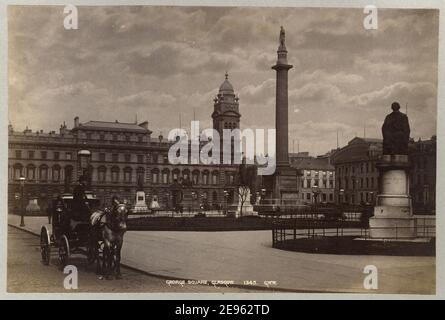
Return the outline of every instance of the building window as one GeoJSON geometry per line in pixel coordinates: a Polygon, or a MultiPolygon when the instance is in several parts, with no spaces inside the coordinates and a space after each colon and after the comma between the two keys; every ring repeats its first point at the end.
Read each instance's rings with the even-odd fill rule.
{"type": "Polygon", "coordinates": [[[70,152],[66,152],[65,155],[66,160],[72,160],[72,153],[70,152]]]}
{"type": "Polygon", "coordinates": [[[126,135],[125,138],[126,141],[129,142],[130,142],[130,135],[126,135]]]}
{"type": "Polygon", "coordinates": [[[306,196],[306,200],[311,200],[311,193],[307,193],[306,196]]]}
{"type": "Polygon", "coordinates": [[[329,201],[332,202],[333,202],[333,195],[331,192],[329,195],[329,201]]]}
{"type": "Polygon", "coordinates": [[[86,139],[91,140],[92,136],[91,133],[86,133],[86,139]]]}
{"type": "Polygon", "coordinates": [[[27,179],[30,180],[34,180],[35,178],[35,167],[33,165],[29,165],[27,168],[27,179]]]}
{"type": "Polygon", "coordinates": [[[53,181],[58,182],[60,179],[60,170],[61,170],[60,166],[57,165],[53,167],[53,176],[52,174],[53,181]]]}
{"type": "Polygon", "coordinates": [[[60,153],[58,152],[54,152],[53,156],[54,160],[59,160],[60,156],[60,153]]]}
{"type": "Polygon", "coordinates": [[[105,139],[105,135],[104,134],[100,134],[99,136],[100,140],[104,141],[105,139]]]}
{"type": "Polygon", "coordinates": [[[106,158],[106,154],[104,153],[99,153],[99,161],[104,162],[105,162],[106,158]]]}
{"type": "Polygon", "coordinates": [[[119,140],[118,139],[118,138],[117,134],[113,134],[112,136],[112,140],[115,141],[119,140]]]}
{"type": "Polygon", "coordinates": [[[138,185],[141,185],[142,186],[144,182],[145,178],[145,169],[141,167],[140,166],[137,170],[137,181],[138,185]]]}
{"type": "Polygon", "coordinates": [[[40,180],[43,181],[47,181],[48,179],[48,167],[46,165],[42,165],[40,168],[39,177],[40,175],[40,180]]]}
{"type": "Polygon", "coordinates": [[[28,151],[28,158],[30,159],[34,159],[34,151],[28,151]]]}
{"type": "Polygon", "coordinates": [[[143,142],[143,137],[142,136],[138,136],[138,142],[141,142],[139,143],[143,142]]]}
{"type": "Polygon", "coordinates": [[[168,184],[169,182],[169,171],[168,169],[164,169],[162,172],[162,183],[164,184],[168,184]]]}
{"type": "Polygon", "coordinates": [[[174,169],[172,173],[172,177],[174,182],[178,182],[179,172],[179,170],[178,169],[174,169]]]}
{"type": "Polygon", "coordinates": [[[41,159],[47,159],[47,151],[41,151],[41,159]]]}
{"type": "MultiPolygon", "coordinates": [[[[204,171],[202,175],[202,181],[204,185],[208,185],[209,183],[209,173],[208,171],[204,171]]],[[[230,180],[230,174],[229,176],[229,182],[230,180]]],[[[231,184],[230,181],[229,184],[231,184]]]]}
{"type": "Polygon", "coordinates": [[[159,183],[159,170],[157,169],[153,169],[152,172],[152,183],[156,184],[159,183]]]}
{"type": "Polygon", "coordinates": [[[199,172],[200,171],[196,170],[192,172],[192,181],[193,185],[195,185],[199,184],[199,172]]]}
{"type": "Polygon", "coordinates": [[[142,155],[137,155],[137,162],[139,163],[143,163],[144,161],[144,156],[142,155]]]}
{"type": "Polygon", "coordinates": [[[113,167],[111,170],[111,180],[113,183],[117,183],[119,180],[119,168],[117,167],[113,167]]]}
{"type": "Polygon", "coordinates": [[[119,155],[117,154],[112,154],[112,161],[114,162],[118,162],[119,160],[119,155]]]}
{"type": "Polygon", "coordinates": [[[125,154],[124,158],[125,156],[125,162],[131,162],[131,154],[125,154]]]}
{"type": "Polygon", "coordinates": [[[311,188],[312,186],[311,185],[311,181],[312,183],[311,179],[307,179],[306,182],[306,188],[311,188]]]}
{"type": "Polygon", "coordinates": [[[16,150],[15,152],[15,156],[17,159],[21,159],[22,158],[22,154],[21,150],[16,150]]]}
{"type": "Polygon", "coordinates": [[[18,164],[14,165],[14,179],[18,180],[22,175],[22,172],[23,168],[21,164],[18,164]]]}
{"type": "Polygon", "coordinates": [[[217,185],[218,183],[218,179],[219,175],[218,172],[213,172],[212,177],[212,183],[213,185],[217,185]]]}
{"type": "Polygon", "coordinates": [[[104,182],[106,181],[106,167],[103,166],[98,168],[98,181],[103,183],[104,182]]]}
{"type": "Polygon", "coordinates": [[[124,171],[124,182],[129,183],[131,182],[132,169],[130,168],[125,168],[124,171]]]}

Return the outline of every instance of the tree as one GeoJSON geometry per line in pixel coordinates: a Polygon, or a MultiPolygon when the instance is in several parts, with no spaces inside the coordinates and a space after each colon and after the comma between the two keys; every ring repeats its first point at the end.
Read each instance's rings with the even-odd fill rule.
{"type": "Polygon", "coordinates": [[[238,197],[240,204],[240,216],[244,215],[243,214],[243,207],[246,200],[250,201],[252,199],[247,199],[249,195],[253,192],[256,184],[257,174],[257,165],[248,165],[244,162],[239,166],[238,175],[237,173],[236,183],[237,187],[235,191],[238,197]]]}

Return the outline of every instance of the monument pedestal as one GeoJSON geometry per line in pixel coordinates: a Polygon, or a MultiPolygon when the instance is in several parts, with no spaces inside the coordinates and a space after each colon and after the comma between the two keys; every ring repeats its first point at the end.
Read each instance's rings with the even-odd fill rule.
{"type": "Polygon", "coordinates": [[[277,166],[275,173],[272,177],[273,182],[272,183],[272,197],[275,199],[279,199],[283,201],[290,200],[295,201],[298,199],[297,178],[297,170],[289,166],[277,166]]]}
{"type": "Polygon", "coordinates": [[[137,191],[136,194],[136,204],[135,204],[133,212],[136,213],[140,213],[147,212],[148,210],[148,209],[145,198],[145,192],[143,191],[137,191]]]}
{"type": "Polygon", "coordinates": [[[407,155],[382,155],[382,161],[377,164],[380,174],[380,188],[381,192],[376,199],[376,205],[374,208],[374,217],[370,218],[369,222],[370,230],[370,237],[374,239],[412,239],[416,237],[415,219],[412,212],[411,199],[409,195],[409,177],[408,175],[409,163],[407,155]]]}

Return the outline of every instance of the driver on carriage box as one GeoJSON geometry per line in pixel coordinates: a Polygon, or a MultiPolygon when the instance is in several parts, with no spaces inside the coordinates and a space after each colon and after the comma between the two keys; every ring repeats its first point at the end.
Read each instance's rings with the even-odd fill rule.
{"type": "Polygon", "coordinates": [[[86,180],[84,176],[80,176],[79,182],[76,186],[73,191],[73,204],[72,219],[79,221],[88,221],[91,214],[90,209],[88,205],[85,190],[86,180]]]}

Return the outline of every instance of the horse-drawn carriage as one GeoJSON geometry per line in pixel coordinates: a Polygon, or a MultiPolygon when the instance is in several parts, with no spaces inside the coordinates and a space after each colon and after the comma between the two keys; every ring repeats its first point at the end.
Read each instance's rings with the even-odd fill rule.
{"type": "Polygon", "coordinates": [[[42,262],[47,265],[50,263],[52,248],[57,248],[58,252],[58,260],[62,268],[68,264],[69,259],[72,254],[81,254],[86,256],[88,264],[92,264],[97,261],[97,273],[104,269],[109,270],[113,268],[120,274],[120,252],[126,227],[125,223],[127,211],[125,205],[118,205],[115,210],[106,209],[100,210],[100,201],[90,192],[85,192],[85,203],[91,214],[79,214],[77,207],[74,202],[73,194],[63,194],[53,201],[52,224],[41,226],[40,240],[41,254],[42,262]],[[104,230],[111,234],[116,235],[120,235],[120,240],[116,243],[104,237],[104,230]]]}
{"type": "MultiPolygon", "coordinates": [[[[75,207],[73,201],[73,194],[63,194],[53,201],[53,209],[51,221],[51,225],[42,225],[41,230],[40,237],[41,255],[43,263],[48,265],[51,257],[51,248],[54,247],[58,249],[58,256],[61,267],[66,265],[71,254],[82,254],[86,255],[89,263],[93,263],[98,257],[99,253],[97,249],[101,246],[93,236],[89,219],[72,219],[79,215],[75,212],[75,207]]],[[[91,193],[86,193],[86,201],[92,212],[99,208],[99,200],[91,193]]]]}

